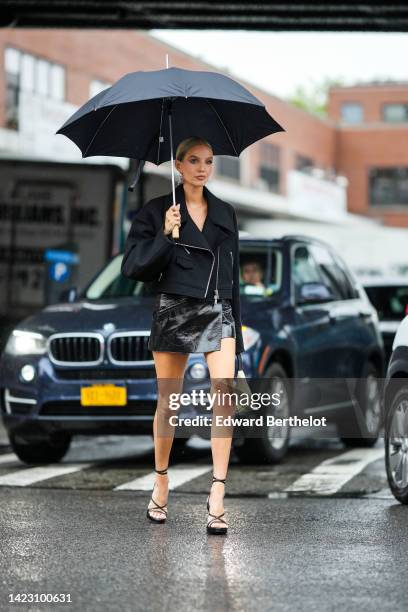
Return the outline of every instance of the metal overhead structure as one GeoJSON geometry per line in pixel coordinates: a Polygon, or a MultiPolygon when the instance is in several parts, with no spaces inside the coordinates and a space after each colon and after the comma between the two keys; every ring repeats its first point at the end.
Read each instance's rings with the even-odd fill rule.
{"type": "Polygon", "coordinates": [[[82,28],[177,29],[203,29],[269,31],[358,31],[403,32],[408,31],[408,4],[406,0],[386,2],[259,2],[209,1],[205,2],[139,1],[125,0],[2,0],[0,10],[0,23],[1,27],[20,28],[41,27],[82,28]]]}

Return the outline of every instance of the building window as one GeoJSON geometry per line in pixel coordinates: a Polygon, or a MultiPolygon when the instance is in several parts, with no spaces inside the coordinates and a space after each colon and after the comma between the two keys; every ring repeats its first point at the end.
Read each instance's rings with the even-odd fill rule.
{"type": "Polygon", "coordinates": [[[65,71],[64,67],[57,64],[50,64],[50,97],[54,99],[61,100],[65,100],[65,71]]]}
{"type": "Polygon", "coordinates": [[[312,159],[308,157],[298,154],[296,156],[295,165],[295,169],[299,171],[305,171],[314,167],[314,164],[312,159]]]}
{"type": "Polygon", "coordinates": [[[31,92],[35,91],[35,59],[30,55],[26,54],[22,54],[21,61],[21,89],[31,92]]]}
{"type": "Polygon", "coordinates": [[[5,52],[5,74],[6,88],[5,115],[6,127],[10,129],[18,129],[18,105],[20,85],[20,53],[14,49],[8,48],[5,52]]]}
{"type": "Polygon", "coordinates": [[[41,96],[48,97],[49,95],[49,63],[45,60],[38,60],[36,67],[37,87],[37,91],[41,96]]]}
{"type": "Polygon", "coordinates": [[[18,115],[19,93],[21,90],[31,92],[49,98],[57,100],[65,100],[65,68],[60,65],[24,52],[18,50],[14,48],[9,47],[5,49],[4,63],[5,67],[6,89],[6,128],[18,130],[18,115]]]}
{"type": "Polygon", "coordinates": [[[260,143],[260,154],[259,175],[260,179],[266,183],[268,190],[275,192],[279,192],[280,172],[280,148],[273,144],[263,142],[265,143],[260,143]]]}
{"type": "Polygon", "coordinates": [[[346,102],[341,104],[341,120],[346,123],[359,123],[363,122],[364,118],[363,107],[361,103],[355,102],[346,102]]]}
{"type": "Polygon", "coordinates": [[[408,122],[408,103],[391,103],[389,104],[383,104],[382,110],[383,120],[386,122],[408,122]]]}
{"type": "Polygon", "coordinates": [[[222,156],[217,156],[217,174],[224,177],[238,181],[240,181],[240,160],[238,157],[222,156]]]}
{"type": "Polygon", "coordinates": [[[96,95],[102,91],[110,87],[111,83],[96,79],[94,79],[90,82],[89,93],[90,98],[94,97],[96,95]]]}
{"type": "Polygon", "coordinates": [[[371,168],[368,175],[369,181],[369,193],[370,205],[408,205],[408,167],[389,167],[387,168],[371,168]]]}

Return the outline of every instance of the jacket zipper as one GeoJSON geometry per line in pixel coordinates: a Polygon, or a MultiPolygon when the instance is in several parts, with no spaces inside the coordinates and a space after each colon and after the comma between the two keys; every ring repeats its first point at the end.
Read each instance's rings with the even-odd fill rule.
{"type": "MultiPolygon", "coordinates": [[[[233,264],[233,255],[232,251],[230,251],[232,262],[232,275],[233,273],[233,269],[234,271],[233,264]]],[[[234,282],[234,281],[232,278],[232,287],[234,282]]]]}
{"type": "MultiPolygon", "coordinates": [[[[184,246],[186,251],[190,254],[190,253],[186,247],[189,246],[192,248],[200,248],[209,251],[213,257],[213,261],[209,277],[207,283],[206,289],[204,297],[207,297],[208,288],[212,273],[213,267],[214,267],[215,257],[214,253],[211,250],[204,247],[199,247],[195,245],[186,245],[188,244],[178,242],[177,244],[184,246]]],[[[216,305],[219,298],[218,283],[219,257],[219,247],[218,245],[217,254],[217,264],[216,283],[216,287],[214,291],[214,302],[216,305]]],[[[163,273],[161,273],[158,280],[160,281],[160,279],[163,273]]],[[[232,251],[231,254],[232,257],[232,251]]]]}
{"type": "Polygon", "coordinates": [[[218,290],[218,278],[219,260],[219,247],[218,245],[217,252],[217,257],[218,255],[217,262],[216,283],[216,287],[214,291],[214,304],[218,304],[217,303],[219,297],[218,290]]]}
{"type": "Polygon", "coordinates": [[[199,247],[195,245],[192,245],[178,242],[175,244],[181,245],[186,247],[197,248],[204,250],[209,251],[213,257],[213,260],[210,273],[207,284],[206,290],[204,296],[205,298],[207,295],[210,280],[211,278],[213,267],[214,267],[215,257],[214,253],[211,250],[204,247],[199,247]]]}

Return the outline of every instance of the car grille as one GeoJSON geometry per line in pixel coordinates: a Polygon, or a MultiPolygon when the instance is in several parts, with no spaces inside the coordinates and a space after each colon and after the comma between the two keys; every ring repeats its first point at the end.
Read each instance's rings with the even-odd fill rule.
{"type": "MultiPolygon", "coordinates": [[[[51,361],[57,366],[87,366],[100,365],[104,359],[105,338],[102,334],[95,332],[87,333],[59,333],[51,335],[48,341],[48,351],[51,361]]],[[[111,363],[115,365],[154,365],[152,352],[148,348],[150,331],[139,331],[137,332],[120,332],[114,333],[108,338],[107,355],[111,363]]],[[[136,373],[131,378],[144,376],[136,373]]],[[[119,378],[124,377],[120,373],[119,378]]]]}
{"type": "Polygon", "coordinates": [[[109,337],[108,346],[108,355],[111,362],[117,365],[124,365],[144,363],[149,362],[154,363],[152,353],[148,348],[148,343],[150,332],[127,332],[113,334],[109,337]]]}
{"type": "Polygon", "coordinates": [[[47,402],[42,405],[39,415],[44,416],[52,416],[59,417],[63,416],[94,417],[115,417],[119,418],[129,416],[154,416],[157,404],[157,400],[128,400],[127,406],[82,406],[79,401],[69,400],[59,401],[47,402]]]}
{"type": "Polygon", "coordinates": [[[97,365],[101,363],[103,359],[103,351],[104,339],[101,334],[93,333],[84,333],[80,334],[70,333],[54,334],[48,339],[48,350],[51,361],[55,364],[60,365],[97,365]]]}

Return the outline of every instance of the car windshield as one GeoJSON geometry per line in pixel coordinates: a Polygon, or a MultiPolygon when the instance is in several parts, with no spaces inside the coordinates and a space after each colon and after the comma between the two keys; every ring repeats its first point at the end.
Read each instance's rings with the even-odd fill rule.
{"type": "Polygon", "coordinates": [[[365,289],[370,300],[378,312],[379,320],[394,320],[398,321],[402,320],[407,313],[408,299],[408,285],[396,285],[394,286],[366,286],[365,289]]]}
{"type": "MultiPolygon", "coordinates": [[[[261,247],[251,247],[245,245],[240,248],[240,294],[253,299],[268,296],[273,296],[280,291],[282,284],[282,254],[279,248],[265,246],[261,247]]],[[[121,265],[123,254],[118,254],[107,264],[84,291],[83,297],[89,300],[100,300],[110,298],[121,298],[135,296],[151,296],[156,294],[155,281],[146,282],[129,279],[121,275],[121,265]]]]}

